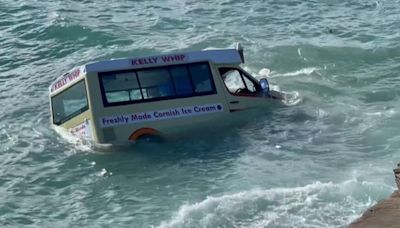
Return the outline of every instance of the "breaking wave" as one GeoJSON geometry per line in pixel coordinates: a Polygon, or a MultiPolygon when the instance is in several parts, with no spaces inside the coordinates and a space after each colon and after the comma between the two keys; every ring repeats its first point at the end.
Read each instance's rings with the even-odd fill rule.
{"type": "Polygon", "coordinates": [[[294,227],[340,227],[346,225],[359,216],[363,209],[370,206],[376,202],[366,195],[361,196],[357,193],[364,191],[368,191],[373,192],[381,188],[392,189],[390,186],[384,186],[378,187],[377,183],[365,182],[360,182],[356,180],[349,180],[342,183],[337,184],[330,182],[325,183],[317,182],[301,187],[287,188],[255,189],[216,197],[212,196],[208,197],[203,201],[192,204],[186,204],[180,207],[180,208],[169,221],[162,222],[159,226],[160,228],[181,227],[294,227]]]}

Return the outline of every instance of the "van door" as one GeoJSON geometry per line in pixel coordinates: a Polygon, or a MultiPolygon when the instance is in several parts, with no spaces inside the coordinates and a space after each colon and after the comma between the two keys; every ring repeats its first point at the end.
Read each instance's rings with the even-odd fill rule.
{"type": "Polygon", "coordinates": [[[226,92],[229,105],[230,112],[242,111],[245,110],[258,107],[262,103],[266,103],[267,99],[263,96],[263,92],[260,85],[257,80],[252,77],[240,69],[236,68],[221,67],[223,68],[219,68],[219,72],[225,85],[226,92]]]}

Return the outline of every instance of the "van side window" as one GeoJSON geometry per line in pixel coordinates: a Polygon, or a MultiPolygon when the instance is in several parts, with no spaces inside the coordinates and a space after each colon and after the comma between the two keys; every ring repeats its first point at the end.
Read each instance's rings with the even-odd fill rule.
{"type": "Polygon", "coordinates": [[[138,100],[142,99],[142,97],[136,75],[134,72],[129,72],[127,73],[110,74],[103,76],[103,83],[105,94],[107,101],[111,103],[116,102],[122,102],[127,101],[138,100]]]}
{"type": "Polygon", "coordinates": [[[242,79],[240,72],[234,69],[233,69],[225,72],[222,77],[223,77],[223,80],[229,92],[234,93],[239,90],[247,89],[242,79]]]}
{"type": "Polygon", "coordinates": [[[187,67],[181,66],[177,66],[179,67],[173,67],[170,69],[171,75],[172,76],[175,87],[176,93],[178,95],[190,95],[194,93],[194,92],[190,76],[187,67]]]}
{"type": "Polygon", "coordinates": [[[256,84],[253,82],[248,78],[244,76],[243,78],[246,85],[246,88],[251,92],[256,92],[257,88],[256,90],[256,84]]]}
{"type": "Polygon", "coordinates": [[[207,64],[198,64],[189,67],[190,73],[192,77],[196,93],[209,92],[214,90],[213,86],[211,80],[212,80],[212,76],[210,75],[210,71],[207,64]]]}
{"type": "Polygon", "coordinates": [[[133,103],[186,97],[216,94],[216,90],[210,68],[208,62],[204,63],[198,63],[141,69],[99,73],[99,77],[104,106],[111,106],[129,104],[133,103]]]}
{"type": "Polygon", "coordinates": [[[259,84],[255,79],[244,72],[238,69],[232,68],[220,68],[219,71],[223,81],[226,87],[231,94],[236,95],[256,95],[257,92],[261,91],[261,88],[259,84]]]}
{"type": "Polygon", "coordinates": [[[153,69],[138,71],[137,72],[140,83],[143,96],[144,99],[164,97],[173,96],[175,95],[175,93],[169,73],[166,69],[158,68],[160,69],[153,69]]]}
{"type": "Polygon", "coordinates": [[[86,89],[84,80],[82,80],[64,91],[51,98],[51,104],[53,116],[53,124],[59,125],[76,116],[82,113],[88,109],[88,105],[86,89]]]}

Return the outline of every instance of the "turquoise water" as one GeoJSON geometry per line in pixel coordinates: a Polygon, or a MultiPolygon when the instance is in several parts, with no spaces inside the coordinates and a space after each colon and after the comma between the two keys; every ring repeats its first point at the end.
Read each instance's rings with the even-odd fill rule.
{"type": "Polygon", "coordinates": [[[172,0],[160,1],[111,1],[104,3],[89,1],[22,1],[0,0],[0,227],[293,227],[343,227],[380,199],[387,197],[395,188],[392,170],[399,161],[400,93],[400,42],[399,25],[400,1],[327,1],[273,0],[243,1],[234,0],[212,1],[172,0]],[[51,128],[49,123],[48,86],[57,77],[73,67],[88,62],[113,58],[155,54],[162,52],[231,46],[240,41],[245,48],[246,69],[259,78],[266,77],[281,90],[291,95],[290,103],[226,131],[195,135],[182,141],[137,145],[132,148],[115,148],[113,152],[103,152],[61,137],[51,128]]]}

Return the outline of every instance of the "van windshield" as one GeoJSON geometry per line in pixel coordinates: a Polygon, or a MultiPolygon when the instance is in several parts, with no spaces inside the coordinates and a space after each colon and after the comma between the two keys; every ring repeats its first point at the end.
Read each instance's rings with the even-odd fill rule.
{"type": "Polygon", "coordinates": [[[51,98],[52,109],[53,117],[53,124],[59,125],[80,114],[88,109],[88,104],[86,90],[85,85],[85,81],[83,80],[64,91],[51,98]]]}

